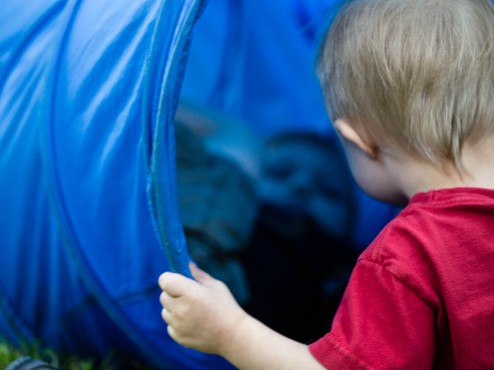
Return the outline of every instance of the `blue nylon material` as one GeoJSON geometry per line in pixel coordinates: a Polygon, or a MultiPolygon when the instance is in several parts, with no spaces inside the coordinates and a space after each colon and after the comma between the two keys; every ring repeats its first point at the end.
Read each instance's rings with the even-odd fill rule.
{"type": "Polygon", "coordinates": [[[178,215],[173,127],[171,123],[175,111],[192,27],[204,4],[202,0],[43,0],[27,4],[13,0],[3,0],[0,9],[0,261],[0,335],[15,343],[34,340],[64,352],[103,356],[114,347],[167,369],[215,369],[230,368],[223,359],[183,348],[171,340],[160,317],[159,292],[156,281],[161,272],[171,270],[189,275],[185,242],[178,215]]]}

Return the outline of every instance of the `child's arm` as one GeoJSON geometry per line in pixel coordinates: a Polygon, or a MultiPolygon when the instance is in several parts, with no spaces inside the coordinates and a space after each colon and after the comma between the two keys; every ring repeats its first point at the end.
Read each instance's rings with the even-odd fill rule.
{"type": "Polygon", "coordinates": [[[171,337],[182,345],[205,352],[221,355],[237,367],[244,370],[253,369],[308,369],[324,369],[310,353],[307,346],[287,338],[273,331],[243,311],[234,299],[227,287],[222,283],[191,264],[191,271],[195,281],[174,273],[165,273],[160,276],[159,283],[163,291],[160,298],[163,307],[162,314],[163,318],[168,324],[168,331],[171,337]]]}

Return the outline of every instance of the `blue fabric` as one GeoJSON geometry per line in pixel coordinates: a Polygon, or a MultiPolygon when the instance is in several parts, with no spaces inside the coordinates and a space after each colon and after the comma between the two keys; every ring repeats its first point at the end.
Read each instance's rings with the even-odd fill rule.
{"type": "Polygon", "coordinates": [[[0,261],[0,335],[13,342],[34,340],[64,352],[104,356],[114,348],[145,360],[160,368],[177,369],[215,369],[230,368],[223,359],[183,348],[169,338],[160,316],[158,277],[163,271],[172,270],[188,275],[188,257],[178,214],[173,126],[171,125],[188,49],[190,31],[203,5],[201,0],[48,0],[26,3],[13,0],[3,0],[0,9],[0,261]]]}
{"type": "Polygon", "coordinates": [[[332,134],[315,71],[316,50],[319,37],[327,27],[328,20],[343,4],[345,0],[281,0],[275,1],[253,0],[209,0],[209,4],[196,26],[182,92],[182,99],[217,109],[226,114],[245,120],[262,139],[287,131],[298,130],[310,131],[328,135],[332,134]]]}

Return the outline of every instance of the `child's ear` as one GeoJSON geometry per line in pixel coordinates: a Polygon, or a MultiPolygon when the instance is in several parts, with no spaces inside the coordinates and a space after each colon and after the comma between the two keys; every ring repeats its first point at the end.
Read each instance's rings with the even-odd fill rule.
{"type": "Polygon", "coordinates": [[[368,156],[372,159],[377,159],[378,155],[378,147],[372,143],[370,143],[364,140],[361,134],[344,119],[337,119],[334,123],[334,127],[343,139],[352,143],[355,145],[368,156]]]}

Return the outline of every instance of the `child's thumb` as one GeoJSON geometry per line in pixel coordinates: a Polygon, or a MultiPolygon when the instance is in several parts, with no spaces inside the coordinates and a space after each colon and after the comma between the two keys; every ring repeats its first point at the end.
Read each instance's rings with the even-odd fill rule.
{"type": "Polygon", "coordinates": [[[200,283],[205,284],[211,281],[212,277],[207,273],[198,267],[195,263],[191,262],[189,264],[190,271],[194,279],[200,283]]]}

